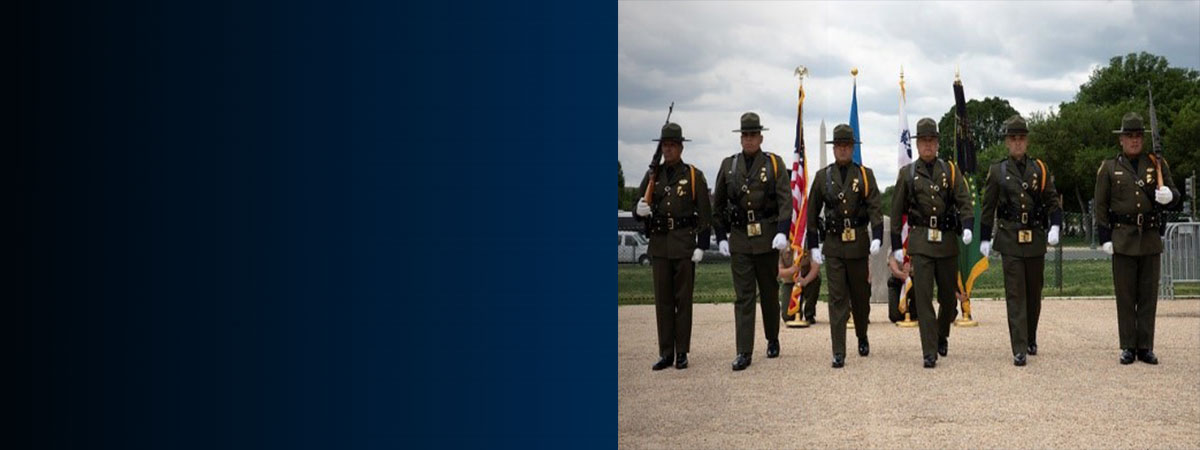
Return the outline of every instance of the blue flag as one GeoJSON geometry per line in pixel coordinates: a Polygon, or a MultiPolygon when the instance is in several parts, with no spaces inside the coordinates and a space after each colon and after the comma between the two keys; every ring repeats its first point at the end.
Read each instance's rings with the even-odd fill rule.
{"type": "Polygon", "coordinates": [[[854,162],[861,165],[862,161],[859,124],[857,109],[856,80],[855,80],[852,95],[852,103],[850,112],[849,125],[853,128],[855,142],[854,147],[853,156],[852,158],[854,162]]]}

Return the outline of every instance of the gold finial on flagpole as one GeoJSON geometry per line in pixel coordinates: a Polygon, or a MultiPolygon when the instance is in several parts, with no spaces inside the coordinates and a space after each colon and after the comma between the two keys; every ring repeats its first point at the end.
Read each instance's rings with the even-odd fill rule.
{"type": "Polygon", "coordinates": [[[852,67],[851,72],[852,76],[856,77],[858,73],[858,71],[857,67],[852,67]]]}
{"type": "Polygon", "coordinates": [[[803,80],[808,74],[808,69],[804,66],[797,66],[795,70],[794,75],[798,77],[802,86],[803,80]]]}
{"type": "Polygon", "coordinates": [[[902,66],[901,64],[900,69],[900,77],[902,81],[904,77],[904,75],[903,64],[902,66]]]}

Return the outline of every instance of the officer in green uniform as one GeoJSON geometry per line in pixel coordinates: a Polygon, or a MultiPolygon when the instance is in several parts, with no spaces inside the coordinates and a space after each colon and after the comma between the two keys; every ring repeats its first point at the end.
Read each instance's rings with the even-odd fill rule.
{"type": "Polygon", "coordinates": [[[1026,156],[1028,128],[1025,120],[1016,114],[1004,122],[1005,143],[1009,151],[1009,157],[989,166],[983,200],[980,251],[986,258],[993,247],[993,229],[995,233],[994,247],[1002,256],[1008,323],[1014,365],[1022,366],[1026,365],[1026,354],[1034,356],[1037,352],[1036,336],[1041,303],[1046,246],[1058,244],[1062,218],[1060,199],[1055,187],[1053,174],[1042,161],[1026,156]]]}
{"type": "Polygon", "coordinates": [[[1166,226],[1162,211],[1181,207],[1182,199],[1172,180],[1167,162],[1161,158],[1143,151],[1143,120],[1139,114],[1131,112],[1123,117],[1120,130],[1113,131],[1120,135],[1121,153],[1115,157],[1104,160],[1098,169],[1095,191],[1095,215],[1103,250],[1112,257],[1113,276],[1117,310],[1121,364],[1131,364],[1135,358],[1152,365],[1159,361],[1153,351],[1154,332],[1161,254],[1163,250],[1161,235],[1166,226]],[[1161,175],[1161,188],[1158,181],[1161,175]]]}
{"type": "Polygon", "coordinates": [[[963,244],[970,244],[973,222],[972,203],[968,186],[961,173],[953,163],[938,158],[938,134],[936,122],[930,118],[922,118],[917,124],[918,160],[901,168],[897,176],[892,208],[891,235],[893,258],[900,262],[904,260],[904,249],[901,237],[902,221],[897,219],[907,213],[910,230],[908,252],[912,260],[913,278],[924,362],[926,368],[935,368],[938,355],[946,356],[948,352],[948,336],[957,312],[956,284],[958,271],[957,257],[959,249],[954,235],[961,233],[963,244]],[[938,292],[939,312],[935,316],[932,304],[932,296],[935,280],[938,292]]]}
{"type": "Polygon", "coordinates": [[[688,365],[687,355],[691,338],[695,264],[701,261],[704,249],[709,248],[709,228],[711,220],[711,206],[707,184],[702,172],[681,160],[684,139],[680,125],[668,123],[661,130],[662,164],[648,171],[641,183],[639,192],[645,193],[652,173],[655,180],[651,203],[647,204],[644,196],[637,204],[635,216],[646,223],[653,276],[660,360],[651,367],[657,371],[675,364],[676,369],[685,369],[688,365]]]}
{"type": "Polygon", "coordinates": [[[714,187],[714,223],[721,254],[731,256],[731,269],[736,298],[734,306],[737,356],[731,367],[736,371],[750,366],[754,346],[755,296],[759,297],[767,342],[767,358],[778,357],[780,350],[778,336],[780,324],[779,306],[775,297],[779,289],[776,262],[778,251],[788,246],[787,232],[790,226],[792,201],[786,164],[781,156],[761,150],[763,128],[757,114],[750,112],[741,115],[741,128],[733,131],[741,133],[741,152],[723,160],[714,187]]]}
{"type": "Polygon", "coordinates": [[[846,324],[852,309],[860,356],[869,355],[868,329],[870,306],[870,280],[868,270],[868,255],[877,253],[881,246],[883,228],[880,207],[880,193],[873,171],[852,161],[853,148],[856,143],[853,128],[846,124],[838,124],[833,131],[833,141],[835,162],[815,173],[811,187],[807,215],[807,242],[814,262],[825,265],[829,292],[829,308],[833,358],[832,367],[843,368],[845,358],[846,324]],[[866,234],[869,223],[871,235],[866,234]],[[824,210],[824,220],[819,216],[824,210]]]}

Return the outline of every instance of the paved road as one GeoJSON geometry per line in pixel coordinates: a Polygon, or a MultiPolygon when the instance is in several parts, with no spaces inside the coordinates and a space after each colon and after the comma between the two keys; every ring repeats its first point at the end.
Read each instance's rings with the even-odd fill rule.
{"type": "Polygon", "coordinates": [[[900,329],[887,322],[885,308],[872,307],[871,356],[858,357],[852,332],[848,337],[849,355],[845,369],[830,369],[830,340],[826,309],[818,311],[819,324],[809,329],[782,329],[782,357],[766,360],[760,321],[753,365],[742,373],[729,370],[734,353],[732,304],[696,305],[690,369],[651,372],[657,349],[652,305],[618,307],[618,446],[624,448],[794,448],[802,447],[873,448],[989,448],[1046,447],[1107,448],[1123,447],[1200,448],[1200,300],[1160,301],[1155,346],[1161,365],[1118,365],[1115,306],[1112,300],[1057,300],[1044,303],[1039,352],[1025,368],[1012,366],[1002,301],[975,301],[973,306],[981,327],[952,330],[949,355],[934,370],[922,369],[917,328],[900,329]]]}

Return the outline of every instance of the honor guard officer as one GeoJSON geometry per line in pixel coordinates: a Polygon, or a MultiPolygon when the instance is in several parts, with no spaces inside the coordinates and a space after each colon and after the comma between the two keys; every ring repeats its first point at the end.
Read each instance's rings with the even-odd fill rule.
{"type": "Polygon", "coordinates": [[[1113,278],[1117,309],[1121,364],[1131,364],[1135,358],[1152,365],[1159,361],[1153,351],[1154,332],[1161,254],[1163,250],[1161,235],[1166,226],[1162,211],[1179,207],[1182,199],[1172,180],[1167,161],[1143,151],[1143,121],[1139,114],[1131,112],[1123,117],[1120,130],[1113,131],[1120,135],[1121,154],[1104,160],[1098,169],[1095,191],[1095,214],[1103,251],[1112,256],[1113,278]]]}
{"type": "Polygon", "coordinates": [[[970,244],[973,219],[971,198],[966,181],[953,163],[938,158],[938,135],[936,122],[929,118],[923,118],[917,124],[918,160],[901,168],[897,176],[892,208],[891,235],[893,258],[902,263],[904,256],[900,217],[907,214],[910,228],[908,252],[912,260],[913,278],[924,362],[926,368],[935,368],[938,355],[946,356],[948,352],[948,334],[957,313],[956,306],[957,256],[959,251],[955,235],[961,232],[963,244],[970,244]],[[935,316],[932,305],[932,294],[935,280],[938,292],[939,312],[935,316]]]}
{"type": "Polygon", "coordinates": [[[649,237],[648,254],[651,256],[660,360],[651,367],[657,371],[673,365],[678,369],[686,369],[692,327],[693,295],[695,264],[701,261],[704,249],[709,248],[709,228],[711,220],[711,206],[708,189],[703,173],[690,164],[684,164],[681,159],[684,139],[680,125],[669,123],[662,128],[660,140],[663,160],[656,172],[648,171],[641,184],[638,192],[646,192],[652,173],[655,181],[650,204],[642,197],[636,206],[635,215],[646,223],[649,237]]]}
{"type": "Polygon", "coordinates": [[[731,367],[735,372],[750,366],[754,346],[755,296],[759,297],[767,342],[767,358],[778,357],[780,350],[778,338],[780,323],[779,305],[775,297],[779,289],[776,260],[779,252],[788,246],[786,234],[790,226],[792,201],[786,164],[780,156],[761,150],[763,128],[757,114],[750,112],[741,115],[741,128],[733,131],[741,133],[741,152],[723,160],[714,187],[715,226],[720,253],[731,257],[731,269],[736,298],[734,306],[737,356],[731,367]]]}
{"type": "Polygon", "coordinates": [[[1014,365],[1022,366],[1026,365],[1026,355],[1037,355],[1037,329],[1040,312],[1047,244],[1057,246],[1062,222],[1062,211],[1053,175],[1042,161],[1026,156],[1028,130],[1025,120],[1018,115],[1014,115],[1004,122],[1005,143],[1009,151],[1008,157],[990,166],[983,197],[980,251],[986,258],[993,248],[1002,255],[1003,270],[1009,331],[1014,365]]]}
{"type": "Polygon", "coordinates": [[[851,310],[854,318],[859,354],[865,357],[870,353],[867,333],[869,318],[870,280],[868,272],[868,255],[877,253],[880,248],[883,228],[880,207],[880,194],[873,171],[852,161],[853,148],[856,143],[853,127],[841,123],[833,129],[833,140],[835,163],[816,172],[811,186],[807,216],[807,241],[814,262],[825,265],[830,297],[829,308],[833,358],[832,367],[837,368],[843,367],[845,358],[846,324],[851,310]],[[819,216],[824,210],[824,220],[819,216]],[[870,236],[866,233],[870,224],[870,236]]]}

